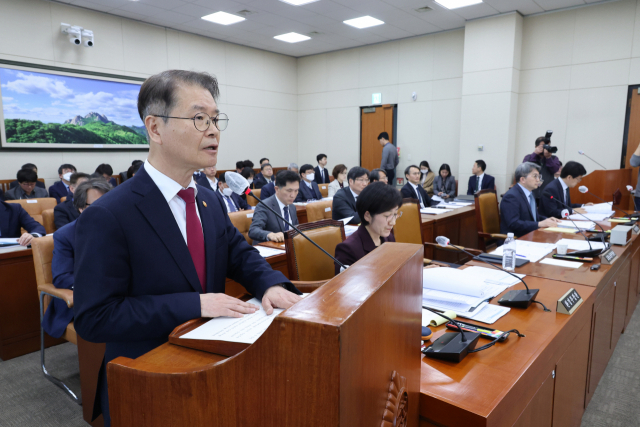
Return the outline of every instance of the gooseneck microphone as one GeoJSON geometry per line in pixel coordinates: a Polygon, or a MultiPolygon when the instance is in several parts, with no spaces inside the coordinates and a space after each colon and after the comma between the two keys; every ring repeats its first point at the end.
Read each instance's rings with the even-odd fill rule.
{"type": "Polygon", "coordinates": [[[529,289],[523,279],[514,274],[486,261],[479,257],[476,257],[462,248],[456,246],[450,243],[450,240],[444,236],[438,236],[435,241],[442,246],[450,246],[459,251],[466,253],[474,259],[479,260],[492,267],[511,275],[524,284],[526,290],[512,290],[506,293],[498,302],[499,304],[510,307],[519,308],[526,308],[534,302],[542,305],[545,311],[551,311],[540,302],[535,300],[535,298],[539,292],[539,289],[529,289]]]}
{"type": "Polygon", "coordinates": [[[226,182],[231,190],[238,195],[250,195],[266,208],[287,224],[306,239],[328,256],[342,268],[346,269],[349,268],[334,257],[299,230],[295,225],[285,219],[278,213],[253,194],[249,186],[249,182],[241,175],[235,172],[225,172],[225,176],[226,182]]]}
{"type": "Polygon", "coordinates": [[[458,363],[472,350],[475,349],[477,342],[480,337],[480,334],[468,331],[466,337],[462,328],[457,322],[442,314],[423,305],[423,308],[446,319],[457,327],[460,333],[445,333],[433,342],[429,347],[425,348],[422,352],[426,357],[450,361],[458,363]]]}
{"type": "Polygon", "coordinates": [[[579,192],[585,194],[587,193],[610,205],[612,209],[612,210],[616,210],[624,213],[626,217],[632,218],[633,216],[634,220],[638,220],[639,216],[638,214],[630,214],[627,212],[619,208],[617,208],[613,206],[613,202],[608,202],[600,197],[590,192],[589,193],[588,187],[584,186],[580,186],[579,188],[579,192]]]}
{"type": "Polygon", "coordinates": [[[578,150],[578,153],[581,155],[583,155],[591,160],[595,163],[597,164],[605,170],[607,170],[608,169],[596,161],[592,158],[585,154],[584,151],[580,150],[578,150]]]}

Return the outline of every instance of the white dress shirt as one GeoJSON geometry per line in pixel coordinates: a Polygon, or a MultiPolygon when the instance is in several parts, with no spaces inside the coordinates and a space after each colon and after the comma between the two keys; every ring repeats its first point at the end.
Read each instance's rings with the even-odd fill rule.
{"type": "Polygon", "coordinates": [[[321,180],[324,182],[324,168],[318,164],[318,166],[320,173],[321,180]]]}
{"type": "Polygon", "coordinates": [[[425,201],[422,198],[418,190],[418,185],[417,185],[410,182],[409,183],[413,188],[418,197],[422,209],[426,208],[425,203],[424,205],[425,201]]]}
{"type": "Polygon", "coordinates": [[[232,203],[235,208],[235,211],[240,211],[240,210],[239,206],[236,206],[234,201],[233,200],[229,195],[229,197],[225,196],[223,192],[219,189],[216,191],[218,191],[224,202],[227,209],[227,213],[233,212],[232,211],[229,204],[232,203]]]}
{"type": "MultiPolygon", "coordinates": [[[[154,167],[146,159],[144,166],[145,170],[159,189],[166,200],[179,228],[182,235],[187,244],[186,219],[186,202],[176,194],[180,191],[184,189],[181,185],[158,170],[154,167]]],[[[194,188],[194,197],[198,196],[195,182],[192,177],[190,183],[187,188],[194,188]]],[[[200,220],[199,209],[196,206],[196,212],[200,220]]]]}
{"type": "Polygon", "coordinates": [[[308,182],[304,180],[302,181],[311,189],[313,189],[312,184],[311,182],[308,182]]]}
{"type": "Polygon", "coordinates": [[[349,186],[349,189],[352,193],[353,196],[356,201],[357,201],[358,195],[359,194],[356,194],[349,186]]]}
{"type": "Polygon", "coordinates": [[[482,186],[481,188],[483,178],[485,174],[483,172],[479,177],[478,175],[478,179],[476,191],[480,191],[478,190],[482,188],[482,186]]]}
{"type": "Polygon", "coordinates": [[[564,181],[563,179],[558,180],[560,181],[562,188],[562,197],[565,204],[569,204],[568,203],[566,199],[566,191],[568,187],[568,186],[564,181]]]}
{"type": "Polygon", "coordinates": [[[218,186],[217,187],[217,182],[218,182],[217,178],[214,180],[212,180],[208,177],[206,177],[210,184],[213,191],[216,191],[218,186]]]}

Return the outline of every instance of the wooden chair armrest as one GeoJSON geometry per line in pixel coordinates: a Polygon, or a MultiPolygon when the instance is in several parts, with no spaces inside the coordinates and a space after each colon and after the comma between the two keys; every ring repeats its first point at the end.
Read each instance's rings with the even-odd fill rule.
{"type": "Polygon", "coordinates": [[[490,234],[490,237],[496,239],[507,239],[507,235],[505,234],[501,234],[495,233],[497,234],[490,234]]]}
{"type": "Polygon", "coordinates": [[[310,293],[314,291],[329,281],[327,280],[323,280],[321,281],[290,281],[294,286],[303,293],[310,293]]]}
{"type": "Polygon", "coordinates": [[[52,284],[47,283],[47,284],[37,286],[38,292],[43,292],[57,298],[62,299],[66,303],[69,308],[73,308],[73,291],[66,289],[61,289],[57,288],[52,284]]]}

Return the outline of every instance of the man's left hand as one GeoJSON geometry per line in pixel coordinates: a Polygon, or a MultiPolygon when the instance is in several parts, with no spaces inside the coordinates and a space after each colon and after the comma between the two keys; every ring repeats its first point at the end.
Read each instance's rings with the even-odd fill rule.
{"type": "Polygon", "coordinates": [[[27,246],[30,244],[34,237],[30,234],[29,233],[25,233],[23,234],[22,234],[18,241],[20,246],[27,246]]]}
{"type": "Polygon", "coordinates": [[[262,305],[267,314],[268,315],[272,314],[274,308],[281,308],[286,309],[302,299],[302,297],[287,290],[279,285],[275,285],[268,289],[264,295],[262,301],[262,305]]]}
{"type": "Polygon", "coordinates": [[[595,205],[591,202],[584,204],[584,206],[591,206],[595,205]]]}

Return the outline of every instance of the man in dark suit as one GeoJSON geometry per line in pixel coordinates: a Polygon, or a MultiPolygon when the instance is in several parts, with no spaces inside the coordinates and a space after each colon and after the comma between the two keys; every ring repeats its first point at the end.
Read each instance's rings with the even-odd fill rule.
{"type": "Polygon", "coordinates": [[[44,236],[46,232],[43,226],[37,222],[24,210],[20,204],[14,203],[7,203],[0,200],[0,238],[16,238],[21,246],[28,246],[33,238],[44,236]],[[25,229],[27,232],[21,235],[21,228],[25,229]]]}
{"type": "MultiPolygon", "coordinates": [[[[584,205],[571,203],[570,194],[569,189],[577,186],[587,172],[583,165],[574,161],[570,161],[562,167],[560,178],[552,180],[552,182],[546,186],[541,198],[541,205],[539,211],[546,216],[558,218],[563,218],[562,212],[566,210],[568,216],[573,213],[573,208],[578,208],[584,205]],[[559,203],[560,200],[563,204],[559,203]],[[568,208],[564,205],[568,205],[568,208]]],[[[591,202],[586,205],[592,205],[591,202]]]]}
{"type": "Polygon", "coordinates": [[[236,212],[240,210],[251,210],[251,206],[243,199],[237,194],[233,193],[226,182],[226,177],[223,172],[217,182],[217,195],[222,199],[228,213],[229,212],[236,212]]]}
{"type": "Polygon", "coordinates": [[[207,188],[212,191],[217,191],[218,187],[217,170],[216,166],[210,166],[212,167],[207,167],[203,169],[202,173],[199,174],[197,178],[194,176],[196,183],[207,188]]]}
{"type": "Polygon", "coordinates": [[[268,163],[261,164],[261,172],[255,175],[254,181],[254,185],[255,189],[261,189],[268,184],[274,181],[273,170],[272,166],[268,163]]]}
{"type": "Polygon", "coordinates": [[[19,186],[9,190],[6,192],[5,197],[8,200],[20,200],[24,199],[47,198],[48,194],[46,190],[37,186],[38,178],[37,173],[31,169],[21,169],[17,174],[17,179],[19,183],[19,186]]]}
{"type": "Polygon", "coordinates": [[[510,232],[519,237],[524,235],[539,228],[553,227],[557,225],[557,219],[553,218],[549,218],[537,212],[537,206],[533,191],[541,185],[540,166],[533,163],[528,162],[518,165],[515,171],[516,184],[504,195],[500,204],[501,227],[501,233],[506,234],[510,232]]]}
{"type": "Polygon", "coordinates": [[[106,364],[118,356],[136,358],[165,343],[174,327],[194,318],[227,316],[234,317],[255,313],[259,308],[224,294],[226,277],[239,283],[260,300],[267,314],[273,313],[273,307],[288,308],[301,299],[297,290],[281,272],[274,270],[231,223],[221,199],[206,188],[196,185],[192,177],[195,170],[217,164],[220,132],[227,125],[213,120],[219,113],[216,100],[219,93],[217,80],[208,74],[181,70],[170,70],[150,77],[142,84],[138,98],[138,109],[149,136],[149,158],[135,176],[101,198],[77,219],[74,290],[75,327],[79,335],[91,342],[106,343],[105,359],[100,374],[97,397],[100,403],[97,408],[105,414],[105,426],[110,426],[106,371],[106,364]],[[95,247],[98,243],[109,250],[109,257],[95,247]],[[194,118],[180,121],[174,117],[194,118]]]}
{"type": "Polygon", "coordinates": [[[405,176],[408,182],[403,187],[401,191],[403,198],[408,198],[417,199],[420,204],[420,208],[426,208],[431,206],[432,201],[424,188],[420,185],[421,175],[420,169],[415,165],[410,165],[405,170],[405,176]]]}
{"type": "Polygon", "coordinates": [[[53,185],[49,187],[49,197],[55,197],[59,204],[62,197],[66,197],[72,200],[73,194],[69,189],[69,183],[63,179],[64,175],[68,173],[73,173],[77,172],[76,168],[70,164],[64,164],[59,167],[58,172],[60,180],[53,185]]]}
{"type": "MultiPolygon", "coordinates": [[[[38,173],[38,170],[36,165],[32,163],[29,163],[22,165],[21,169],[31,169],[38,173]]],[[[19,183],[17,179],[16,180],[11,182],[9,188],[10,189],[12,189],[19,185],[19,183]]],[[[38,181],[36,183],[36,187],[38,187],[46,190],[46,188],[44,182],[38,181]]],[[[1,197],[1,192],[0,195],[0,200],[2,200],[1,197]]]]}
{"type": "MultiPolygon", "coordinates": [[[[260,172],[255,175],[254,182],[258,182],[257,181],[262,179],[263,175],[262,170],[262,166],[265,164],[270,164],[270,162],[268,158],[262,158],[259,163],[261,168],[261,172],[260,172]]],[[[256,186],[255,188],[257,189],[262,188],[256,186]]]]}
{"type": "Polygon", "coordinates": [[[275,194],[275,182],[271,182],[261,188],[260,199],[264,201],[265,200],[275,194]]]}
{"type": "Polygon", "coordinates": [[[300,169],[300,173],[301,179],[299,192],[295,202],[306,202],[310,200],[321,200],[322,198],[318,185],[315,181],[315,175],[314,170],[312,165],[308,164],[303,164],[300,169]]]}
{"type": "MultiPolygon", "coordinates": [[[[275,188],[276,194],[263,201],[263,203],[270,207],[288,221],[297,226],[298,222],[296,208],[293,203],[296,198],[300,184],[300,178],[295,172],[289,171],[282,171],[277,175],[275,188]]],[[[249,231],[249,237],[256,243],[267,241],[280,242],[284,242],[284,233],[290,229],[289,225],[275,215],[261,204],[257,204],[249,231]]]]}
{"type": "MultiPolygon", "coordinates": [[[[53,236],[54,247],[51,265],[53,284],[56,288],[74,290],[74,264],[76,221],[75,220],[56,230],[53,236]]],[[[73,319],[73,309],[68,307],[62,299],[53,298],[50,303],[43,317],[42,326],[46,333],[55,338],[61,337],[67,326],[73,319]]],[[[104,194],[111,190],[112,186],[102,178],[78,181],[78,185],[74,192],[74,198],[72,202],[78,215],[104,194]]]]}
{"type": "MultiPolygon", "coordinates": [[[[57,230],[74,221],[79,217],[80,213],[74,204],[74,199],[73,198],[65,200],[67,201],[58,204],[54,209],[54,223],[57,230]]],[[[70,178],[70,191],[75,194],[77,186],[83,182],[89,180],[89,175],[84,173],[73,173],[70,178]]]]}
{"type": "Polygon", "coordinates": [[[0,201],[4,201],[5,200],[4,193],[2,189],[0,189],[0,201]]]}
{"type": "Polygon", "coordinates": [[[467,195],[472,195],[482,190],[488,189],[495,190],[495,179],[492,175],[485,174],[486,167],[486,163],[482,160],[477,160],[472,167],[472,171],[473,175],[469,178],[467,195]]]}
{"type": "Polygon", "coordinates": [[[348,224],[356,225],[360,224],[361,220],[356,208],[357,199],[360,193],[369,183],[369,171],[361,167],[353,167],[348,173],[347,178],[349,185],[341,189],[334,195],[332,203],[332,219],[337,220],[341,220],[347,218],[352,217],[348,224]]]}
{"type": "Polygon", "coordinates": [[[115,178],[113,176],[113,168],[108,164],[100,164],[97,168],[95,172],[96,173],[101,175],[113,186],[111,187],[115,187],[117,186],[117,182],[115,178]]]}
{"type": "Polygon", "coordinates": [[[317,157],[318,166],[314,167],[315,177],[315,182],[318,184],[326,184],[330,183],[330,178],[328,170],[325,168],[327,163],[327,156],[324,154],[318,154],[317,157]]]}

